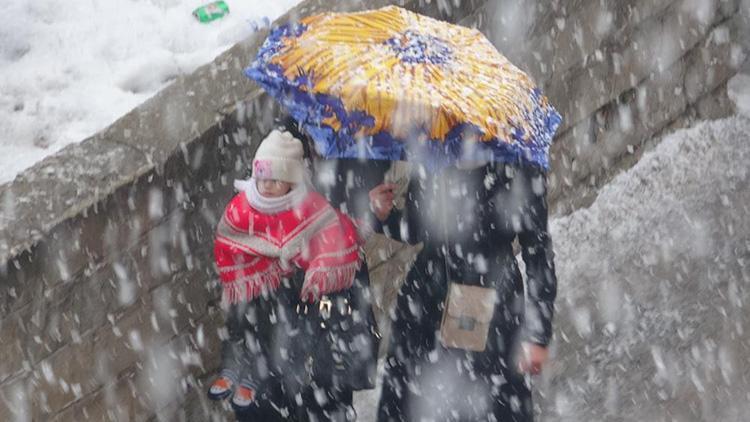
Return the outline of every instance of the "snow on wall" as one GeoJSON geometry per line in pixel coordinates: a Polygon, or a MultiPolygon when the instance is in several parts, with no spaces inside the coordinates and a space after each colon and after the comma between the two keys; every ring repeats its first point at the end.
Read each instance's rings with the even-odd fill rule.
{"type": "Polygon", "coordinates": [[[661,420],[659,415],[670,415],[681,420],[742,420],[747,413],[748,371],[750,316],[746,311],[750,294],[750,273],[747,266],[750,255],[750,180],[750,119],[740,115],[721,120],[704,122],[669,135],[633,167],[602,188],[592,206],[551,221],[559,282],[556,348],[550,370],[543,382],[545,415],[548,420],[600,420],[607,415],[619,415],[621,420],[661,420]]]}
{"type": "Polygon", "coordinates": [[[0,167],[0,184],[13,179],[17,173],[71,143],[79,142],[111,124],[114,120],[150,97],[179,75],[188,74],[247,36],[257,27],[267,25],[301,0],[252,1],[228,1],[230,14],[210,24],[201,24],[190,14],[194,9],[210,0],[131,0],[107,2],[80,0],[38,0],[32,1],[10,0],[3,3],[4,22],[0,27],[0,167]]]}
{"type": "Polygon", "coordinates": [[[747,117],[750,117],[750,75],[742,73],[734,76],[728,83],[728,96],[735,104],[737,112],[747,117]]]}

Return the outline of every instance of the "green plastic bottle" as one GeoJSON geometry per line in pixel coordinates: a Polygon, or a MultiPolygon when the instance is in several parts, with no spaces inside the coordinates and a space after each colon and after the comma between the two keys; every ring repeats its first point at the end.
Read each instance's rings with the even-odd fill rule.
{"type": "Polygon", "coordinates": [[[227,4],[223,0],[219,0],[211,3],[206,4],[197,8],[193,11],[193,15],[202,23],[207,23],[219,19],[223,17],[229,13],[229,8],[227,4]]]}

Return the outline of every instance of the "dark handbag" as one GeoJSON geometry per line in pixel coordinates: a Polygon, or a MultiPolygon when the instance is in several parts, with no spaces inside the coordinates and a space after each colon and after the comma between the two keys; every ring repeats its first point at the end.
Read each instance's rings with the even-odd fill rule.
{"type": "Polygon", "coordinates": [[[367,269],[363,266],[350,289],[325,296],[318,303],[316,317],[319,321],[310,365],[313,381],[320,385],[343,390],[362,390],[374,388],[377,374],[377,356],[380,338],[372,308],[367,269]]]}

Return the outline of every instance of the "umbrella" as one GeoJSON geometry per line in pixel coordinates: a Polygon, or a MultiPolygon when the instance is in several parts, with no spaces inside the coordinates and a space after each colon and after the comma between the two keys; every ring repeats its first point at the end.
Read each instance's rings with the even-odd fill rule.
{"type": "Polygon", "coordinates": [[[289,112],[313,138],[317,150],[324,158],[353,158],[420,161],[434,168],[452,164],[459,160],[485,160],[507,162],[526,162],[548,169],[548,148],[561,118],[530,78],[501,55],[479,31],[435,20],[395,6],[389,6],[377,10],[353,13],[330,13],[312,16],[273,29],[245,73],[285,106],[289,112]]]}

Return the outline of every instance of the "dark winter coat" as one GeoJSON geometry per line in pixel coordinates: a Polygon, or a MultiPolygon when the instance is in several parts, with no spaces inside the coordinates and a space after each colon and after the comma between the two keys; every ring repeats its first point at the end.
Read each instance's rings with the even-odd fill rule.
{"type": "Polygon", "coordinates": [[[547,230],[546,181],[543,172],[530,168],[491,164],[472,170],[447,169],[439,175],[418,171],[411,181],[404,211],[394,210],[381,228],[389,236],[412,244],[425,243],[399,293],[395,310],[378,413],[378,421],[447,420],[477,421],[481,420],[532,421],[531,395],[527,384],[514,368],[512,357],[520,342],[527,341],[545,345],[550,341],[553,304],[557,292],[550,237],[547,230]],[[491,323],[486,350],[481,353],[443,347],[437,339],[449,281],[495,289],[499,297],[491,323]],[[525,301],[522,277],[513,252],[514,239],[519,241],[527,275],[527,301],[525,301]]]}

